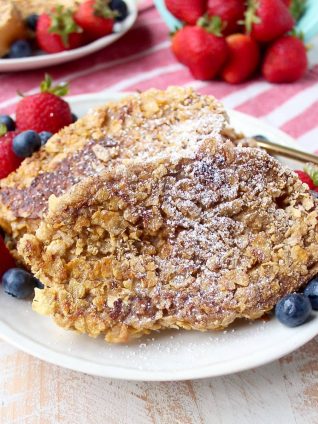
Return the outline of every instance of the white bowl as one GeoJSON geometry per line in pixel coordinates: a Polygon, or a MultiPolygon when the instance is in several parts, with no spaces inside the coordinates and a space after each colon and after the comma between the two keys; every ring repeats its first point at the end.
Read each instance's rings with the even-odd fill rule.
{"type": "Polygon", "coordinates": [[[0,72],[24,71],[52,66],[78,59],[98,51],[113,43],[123,36],[133,25],[135,23],[137,16],[137,5],[135,0],[125,0],[129,9],[129,15],[122,23],[116,23],[116,32],[106,36],[86,45],[72,50],[51,54],[41,54],[30,57],[17,59],[0,59],[0,72]]]}

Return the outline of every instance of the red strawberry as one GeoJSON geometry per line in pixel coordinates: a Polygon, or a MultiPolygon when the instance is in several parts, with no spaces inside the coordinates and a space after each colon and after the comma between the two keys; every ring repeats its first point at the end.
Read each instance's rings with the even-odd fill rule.
{"type": "Polygon", "coordinates": [[[68,89],[68,85],[61,85],[56,87],[52,87],[52,80],[50,76],[46,75],[45,79],[41,84],[41,92],[37,94],[25,97],[18,103],[16,111],[16,122],[17,126],[20,131],[31,130],[38,132],[47,131],[54,134],[64,127],[71,124],[73,121],[72,115],[69,104],[63,100],[60,96],[67,94],[68,89]]]}
{"type": "Polygon", "coordinates": [[[264,78],[270,82],[275,83],[286,83],[293,82],[301,78],[306,72],[308,65],[307,55],[305,45],[300,39],[293,35],[286,35],[277,40],[271,45],[268,48],[265,55],[262,71],[264,78]]]}
{"type": "Polygon", "coordinates": [[[89,40],[97,39],[109,34],[113,32],[114,20],[116,14],[109,6],[108,2],[104,0],[88,0],[80,5],[74,16],[75,21],[79,26],[83,28],[89,40]]]}
{"type": "Polygon", "coordinates": [[[84,39],[82,30],[75,22],[73,18],[71,10],[65,10],[63,6],[59,6],[49,14],[41,14],[38,20],[36,30],[36,37],[39,47],[46,52],[51,53],[55,53],[77,48],[83,44],[84,39]]]}
{"type": "Polygon", "coordinates": [[[309,187],[310,190],[314,190],[316,187],[313,182],[313,181],[309,175],[303,171],[301,170],[295,170],[294,172],[298,175],[299,179],[304,183],[306,183],[309,187]]]}
{"type": "Polygon", "coordinates": [[[195,25],[197,21],[206,11],[207,0],[165,0],[166,7],[175,17],[182,21],[191,25],[195,25]]]}
{"type": "Polygon", "coordinates": [[[245,14],[246,18],[246,28],[248,33],[256,40],[260,42],[270,42],[281,36],[292,29],[295,23],[293,18],[288,8],[281,0],[250,0],[249,7],[245,14]]]}
{"type": "Polygon", "coordinates": [[[285,5],[289,7],[290,5],[292,0],[281,0],[285,5]]]}
{"type": "Polygon", "coordinates": [[[242,34],[233,34],[225,38],[229,47],[229,57],[221,74],[222,78],[227,82],[232,84],[241,83],[253,75],[260,61],[260,51],[257,43],[250,36],[242,34]]]}
{"type": "Polygon", "coordinates": [[[0,125],[0,179],[7,177],[10,173],[14,171],[18,168],[22,161],[22,159],[16,156],[12,149],[13,139],[18,133],[17,131],[13,131],[7,132],[5,125],[0,125]]]}
{"type": "Polygon", "coordinates": [[[2,237],[0,235],[0,277],[8,270],[15,267],[16,266],[15,261],[11,255],[4,242],[2,237]]]}
{"type": "Polygon", "coordinates": [[[223,34],[228,35],[233,33],[239,31],[240,27],[237,21],[242,21],[244,18],[245,4],[245,0],[226,0],[228,1],[220,0],[208,0],[208,14],[211,16],[219,16],[224,23],[224,27],[223,34]]]}
{"type": "Polygon", "coordinates": [[[199,24],[203,26],[187,26],[182,28],[173,36],[172,45],[172,50],[179,61],[189,67],[190,71],[196,79],[208,80],[214,78],[219,72],[227,59],[228,53],[228,47],[226,42],[219,32],[221,25],[221,20],[215,17],[211,19],[203,18],[199,24]]]}

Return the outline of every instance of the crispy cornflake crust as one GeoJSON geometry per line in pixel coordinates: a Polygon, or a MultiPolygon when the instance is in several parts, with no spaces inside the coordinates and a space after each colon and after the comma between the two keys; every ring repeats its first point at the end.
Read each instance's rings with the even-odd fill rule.
{"type": "Polygon", "coordinates": [[[199,127],[203,138],[206,134],[217,139],[223,138],[220,134],[227,125],[227,118],[222,105],[211,96],[201,96],[190,89],[172,87],[165,91],[153,90],[127,97],[121,101],[107,104],[86,116],[58,133],[37,153],[25,160],[17,171],[0,182],[0,224],[13,239],[17,240],[26,233],[34,233],[47,209],[48,199],[51,194],[58,196],[64,194],[67,190],[87,177],[97,175],[108,167],[110,163],[132,158],[144,160],[163,151],[173,152],[187,147],[188,140],[185,135],[199,127]]]}
{"type": "Polygon", "coordinates": [[[281,297],[298,289],[318,272],[318,247],[317,208],[308,190],[293,173],[263,151],[204,139],[191,155],[183,153],[172,158],[168,155],[141,162],[132,161],[90,178],[74,187],[63,196],[51,198],[47,216],[41,223],[35,235],[26,234],[20,241],[19,250],[36,275],[47,287],[43,290],[37,290],[33,305],[34,311],[52,316],[57,324],[95,337],[102,334],[108,342],[126,342],[154,330],[177,328],[202,331],[225,328],[237,318],[257,319],[272,308],[281,297]]]}

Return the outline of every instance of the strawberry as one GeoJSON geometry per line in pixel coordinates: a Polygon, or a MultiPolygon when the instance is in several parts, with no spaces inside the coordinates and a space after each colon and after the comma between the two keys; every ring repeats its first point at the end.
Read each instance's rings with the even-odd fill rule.
{"type": "Polygon", "coordinates": [[[19,133],[17,131],[13,131],[7,132],[5,125],[1,124],[0,127],[0,179],[7,177],[10,173],[14,171],[18,168],[22,161],[23,160],[14,154],[12,146],[14,137],[19,133]]]}
{"type": "Polygon", "coordinates": [[[244,20],[245,0],[226,0],[228,1],[220,0],[208,0],[208,16],[219,16],[224,23],[224,27],[223,34],[228,35],[239,31],[240,27],[238,22],[244,20]]]}
{"type": "Polygon", "coordinates": [[[235,84],[243,82],[251,76],[255,71],[260,61],[260,51],[257,42],[249,36],[244,34],[232,34],[225,39],[229,47],[229,57],[221,74],[222,79],[229,83],[235,84]]]}
{"type": "Polygon", "coordinates": [[[295,170],[294,172],[298,175],[299,179],[304,183],[308,185],[310,190],[314,190],[316,188],[314,183],[311,177],[305,172],[301,170],[295,170]]]}
{"type": "Polygon", "coordinates": [[[318,192],[318,167],[313,164],[309,163],[305,165],[304,170],[305,171],[298,171],[300,170],[295,171],[298,175],[302,182],[306,183],[309,187],[312,190],[318,192]]]}
{"type": "Polygon", "coordinates": [[[177,31],[173,37],[172,44],[172,50],[179,61],[189,67],[190,71],[196,79],[206,80],[213,79],[219,72],[227,59],[228,53],[228,47],[226,41],[221,35],[220,31],[221,25],[221,20],[216,17],[209,19],[206,17],[199,20],[198,26],[187,26],[177,31]]]}
{"type": "Polygon", "coordinates": [[[72,115],[69,104],[60,97],[68,93],[68,86],[64,84],[56,87],[52,87],[52,78],[47,74],[44,81],[40,84],[41,91],[40,93],[25,97],[18,103],[16,111],[16,121],[17,127],[20,131],[31,130],[38,132],[47,131],[54,134],[62,128],[72,123],[73,121],[72,115]]]}
{"type": "Polygon", "coordinates": [[[110,8],[107,0],[87,0],[79,6],[74,16],[75,21],[79,26],[83,28],[89,40],[94,40],[100,38],[113,32],[114,18],[116,17],[116,13],[110,8]]]}
{"type": "Polygon", "coordinates": [[[195,25],[198,19],[206,12],[207,0],[165,0],[166,7],[175,17],[184,22],[191,25],[195,25]]]}
{"type": "Polygon", "coordinates": [[[15,267],[16,266],[15,261],[11,255],[4,242],[3,238],[0,235],[0,277],[8,270],[15,267]]]}
{"type": "Polygon", "coordinates": [[[295,22],[287,6],[280,0],[249,0],[249,6],[245,14],[245,21],[247,33],[251,35],[256,40],[260,42],[270,42],[281,36],[292,29],[295,23],[295,22]]]}
{"type": "Polygon", "coordinates": [[[36,37],[39,47],[47,53],[56,53],[76,48],[82,45],[84,41],[83,35],[83,31],[75,22],[71,11],[67,9],[66,11],[63,6],[59,6],[48,14],[43,14],[39,17],[36,29],[36,37]]]}
{"type": "Polygon", "coordinates": [[[262,68],[263,75],[266,80],[273,83],[288,83],[296,81],[304,75],[307,69],[308,65],[307,55],[305,46],[302,40],[293,35],[286,35],[273,42],[273,44],[269,46],[265,54],[264,62],[262,68]]]}

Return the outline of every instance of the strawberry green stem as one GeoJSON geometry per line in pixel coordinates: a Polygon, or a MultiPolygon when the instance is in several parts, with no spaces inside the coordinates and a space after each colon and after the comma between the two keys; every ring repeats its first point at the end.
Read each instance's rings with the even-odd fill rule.
{"type": "Polygon", "coordinates": [[[48,74],[46,72],[44,80],[42,81],[40,85],[40,89],[41,93],[50,93],[61,97],[67,95],[69,90],[69,84],[67,83],[62,83],[58,85],[54,86],[53,87],[53,82],[52,77],[48,74]]]}
{"type": "Polygon", "coordinates": [[[259,6],[259,4],[258,0],[248,0],[247,4],[247,8],[245,14],[244,13],[245,18],[244,21],[239,21],[239,24],[241,24],[245,25],[247,35],[251,33],[253,24],[257,24],[261,22],[261,20],[259,16],[257,16],[257,10],[259,6]]]}
{"type": "Polygon", "coordinates": [[[315,186],[318,186],[318,166],[313,165],[315,164],[307,163],[304,168],[304,172],[308,175],[309,175],[313,182],[315,186]]]}
{"type": "Polygon", "coordinates": [[[109,5],[109,0],[95,0],[95,3],[93,7],[94,9],[94,15],[97,16],[107,19],[112,19],[118,16],[118,12],[111,9],[109,5]]]}
{"type": "Polygon", "coordinates": [[[219,37],[222,37],[222,31],[224,26],[222,21],[220,17],[219,16],[215,16],[209,17],[208,14],[207,14],[199,18],[197,22],[197,26],[199,26],[203,28],[209,33],[219,37]]]}
{"type": "Polygon", "coordinates": [[[73,14],[72,10],[63,8],[65,6],[58,6],[50,13],[51,19],[51,26],[49,30],[50,33],[56,34],[60,36],[65,47],[69,47],[69,35],[73,33],[81,33],[82,29],[76,24],[73,18],[73,14]]]}

